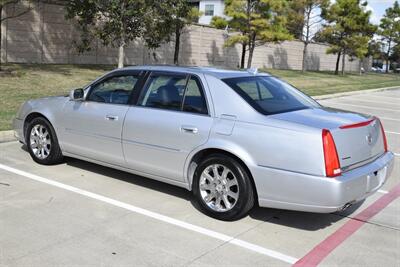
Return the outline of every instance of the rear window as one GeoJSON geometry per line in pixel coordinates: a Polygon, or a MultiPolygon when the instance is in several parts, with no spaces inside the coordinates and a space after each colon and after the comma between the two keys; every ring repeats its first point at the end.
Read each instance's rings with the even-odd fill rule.
{"type": "Polygon", "coordinates": [[[224,79],[222,80],[234,90],[247,102],[258,111],[263,114],[268,115],[287,112],[304,109],[321,107],[318,103],[311,98],[302,93],[292,86],[282,81],[275,77],[269,76],[255,76],[253,77],[244,77],[224,79]]]}

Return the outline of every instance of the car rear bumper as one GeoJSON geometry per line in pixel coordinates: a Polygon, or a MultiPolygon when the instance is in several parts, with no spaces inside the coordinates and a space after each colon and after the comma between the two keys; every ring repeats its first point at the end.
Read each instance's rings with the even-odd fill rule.
{"type": "Polygon", "coordinates": [[[368,164],[344,173],[340,177],[330,178],[310,175],[257,166],[256,168],[251,169],[255,182],[259,199],[260,206],[265,207],[313,212],[329,213],[344,209],[348,206],[366,198],[377,191],[386,182],[392,171],[394,166],[394,156],[392,152],[387,152],[374,161],[368,164]]]}
{"type": "Polygon", "coordinates": [[[23,132],[24,124],[23,120],[16,118],[13,120],[13,124],[14,134],[17,139],[18,140],[24,143],[24,134],[23,132]]]}

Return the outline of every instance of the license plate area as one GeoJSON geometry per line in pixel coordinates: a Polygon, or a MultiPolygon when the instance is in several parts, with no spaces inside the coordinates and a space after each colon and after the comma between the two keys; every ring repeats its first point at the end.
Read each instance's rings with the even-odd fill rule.
{"type": "Polygon", "coordinates": [[[387,168],[386,166],[383,168],[378,170],[367,175],[367,193],[377,190],[379,188],[385,183],[386,179],[387,172],[387,168]]]}

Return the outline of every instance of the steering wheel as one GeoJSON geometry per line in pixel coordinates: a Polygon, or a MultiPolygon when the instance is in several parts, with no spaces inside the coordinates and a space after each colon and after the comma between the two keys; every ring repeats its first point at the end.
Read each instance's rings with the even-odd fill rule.
{"type": "Polygon", "coordinates": [[[103,96],[102,96],[97,93],[99,92],[95,92],[90,96],[92,96],[96,98],[95,101],[100,102],[104,102],[105,104],[106,100],[103,96]]]}

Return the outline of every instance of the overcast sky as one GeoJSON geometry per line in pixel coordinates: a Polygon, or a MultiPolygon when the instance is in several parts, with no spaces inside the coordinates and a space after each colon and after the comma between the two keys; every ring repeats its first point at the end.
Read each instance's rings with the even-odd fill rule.
{"type": "Polygon", "coordinates": [[[384,14],[386,9],[389,7],[393,6],[395,0],[367,0],[368,4],[368,9],[370,9],[372,11],[371,22],[375,24],[379,24],[380,20],[384,14]]]}

